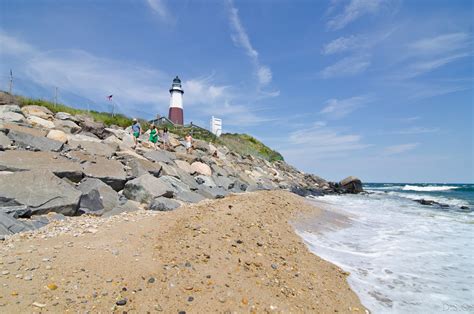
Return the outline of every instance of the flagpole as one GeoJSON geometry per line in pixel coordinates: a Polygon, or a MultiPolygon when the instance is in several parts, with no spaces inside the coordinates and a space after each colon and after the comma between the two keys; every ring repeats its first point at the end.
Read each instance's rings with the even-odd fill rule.
{"type": "Polygon", "coordinates": [[[9,91],[10,95],[12,95],[13,85],[13,76],[11,68],[10,70],[10,78],[9,91]]]}

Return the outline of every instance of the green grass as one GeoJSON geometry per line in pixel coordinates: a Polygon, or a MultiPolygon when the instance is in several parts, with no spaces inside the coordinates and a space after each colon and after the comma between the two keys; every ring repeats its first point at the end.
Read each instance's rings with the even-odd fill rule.
{"type": "Polygon", "coordinates": [[[279,153],[277,151],[273,150],[255,138],[249,135],[245,134],[236,134],[226,133],[222,134],[219,140],[232,151],[234,151],[242,155],[251,155],[260,157],[272,162],[280,160],[284,160],[283,156],[279,153]]]}
{"type": "Polygon", "coordinates": [[[117,114],[113,115],[110,113],[94,111],[93,110],[89,111],[70,107],[63,104],[55,104],[51,102],[43,100],[37,99],[33,99],[20,96],[16,96],[18,100],[21,107],[31,105],[35,105],[45,107],[52,111],[54,113],[60,112],[64,112],[69,113],[73,115],[78,115],[80,114],[88,116],[92,118],[96,121],[104,123],[106,126],[115,125],[122,127],[126,127],[132,125],[132,119],[126,116],[121,114],[117,114]]]}

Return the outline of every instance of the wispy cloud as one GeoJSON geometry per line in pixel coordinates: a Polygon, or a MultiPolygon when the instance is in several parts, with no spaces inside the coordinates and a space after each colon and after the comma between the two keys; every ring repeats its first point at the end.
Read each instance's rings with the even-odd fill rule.
{"type": "Polygon", "coordinates": [[[360,73],[364,72],[371,64],[369,56],[365,55],[363,56],[356,56],[344,58],[336,63],[325,68],[320,72],[320,76],[325,79],[329,78],[344,77],[353,76],[360,73]]]}
{"type": "Polygon", "coordinates": [[[412,50],[413,53],[420,54],[431,54],[435,55],[453,51],[462,50],[468,48],[471,41],[469,34],[464,32],[459,32],[455,33],[442,34],[437,36],[426,38],[421,39],[411,43],[407,46],[412,50]]]}
{"type": "Polygon", "coordinates": [[[279,150],[283,153],[285,157],[305,159],[303,156],[313,159],[322,159],[338,155],[339,156],[347,154],[350,152],[363,149],[372,145],[362,143],[362,137],[357,134],[348,134],[328,126],[324,121],[318,121],[307,127],[299,129],[290,133],[289,138],[286,142],[281,142],[277,144],[279,150]]]}
{"type": "Polygon", "coordinates": [[[399,154],[410,151],[414,149],[419,146],[419,143],[406,143],[408,144],[403,144],[390,146],[386,147],[383,152],[384,155],[394,155],[399,154]]]}
{"type": "Polygon", "coordinates": [[[238,10],[234,5],[233,0],[228,0],[229,10],[230,11],[229,16],[230,24],[233,30],[233,33],[231,37],[235,45],[244,49],[246,53],[252,61],[255,67],[255,73],[259,83],[262,86],[268,85],[272,80],[272,73],[271,69],[267,66],[260,63],[259,58],[259,54],[256,49],[252,45],[250,39],[239,17],[238,10]]]}
{"type": "Polygon", "coordinates": [[[146,0],[146,1],[149,6],[160,18],[162,20],[166,22],[173,22],[174,18],[168,9],[166,4],[164,0],[146,0]]]}
{"type": "Polygon", "coordinates": [[[413,127],[396,131],[392,132],[392,134],[407,135],[421,134],[434,133],[438,132],[441,130],[438,128],[431,128],[416,126],[414,127],[413,127]]]}
{"type": "Polygon", "coordinates": [[[351,50],[361,45],[361,38],[357,36],[353,35],[346,37],[340,37],[330,42],[323,46],[322,50],[322,54],[327,55],[344,52],[350,50],[351,50]]]}
{"type": "Polygon", "coordinates": [[[362,17],[365,15],[374,14],[378,12],[382,5],[383,0],[351,0],[343,7],[342,12],[332,17],[327,23],[327,27],[332,30],[338,30],[343,28],[349,24],[362,17]]]}
{"type": "Polygon", "coordinates": [[[366,95],[359,96],[343,99],[331,99],[326,102],[326,106],[320,111],[320,113],[331,119],[338,119],[342,118],[346,116],[358,108],[362,107],[362,106],[371,101],[372,101],[372,97],[366,95]]]}

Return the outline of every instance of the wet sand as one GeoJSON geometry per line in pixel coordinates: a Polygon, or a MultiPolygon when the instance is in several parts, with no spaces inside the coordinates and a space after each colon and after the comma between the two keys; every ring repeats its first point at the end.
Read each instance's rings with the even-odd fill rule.
{"type": "Polygon", "coordinates": [[[346,273],[334,265],[310,253],[289,222],[305,214],[317,215],[320,211],[302,198],[285,191],[267,191],[228,196],[222,200],[204,201],[198,204],[185,206],[171,212],[140,211],[107,218],[77,217],[53,223],[36,232],[15,235],[0,244],[0,312],[10,313],[23,312],[121,312],[206,313],[214,312],[243,313],[248,312],[317,313],[352,312],[361,313],[365,311],[358,298],[346,282],[346,273]]]}

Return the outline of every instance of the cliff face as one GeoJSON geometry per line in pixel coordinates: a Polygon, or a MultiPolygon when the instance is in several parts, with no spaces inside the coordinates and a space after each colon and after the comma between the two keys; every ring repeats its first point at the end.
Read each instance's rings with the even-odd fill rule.
{"type": "Polygon", "coordinates": [[[91,117],[82,114],[74,115],[64,112],[55,113],[44,107],[35,105],[19,107],[15,98],[3,93],[0,103],[0,236],[40,227],[59,217],[48,212],[71,216],[85,214],[109,216],[126,211],[132,211],[142,208],[157,210],[171,210],[185,203],[194,203],[206,199],[222,198],[231,193],[261,190],[286,189],[305,196],[347,191],[346,186],[354,189],[354,179],[339,185],[334,185],[314,175],[306,174],[280,160],[273,162],[249,155],[243,156],[222,145],[215,145],[199,140],[194,140],[192,153],[187,153],[178,135],[170,134],[170,147],[166,150],[154,147],[148,140],[149,134],[144,134],[140,137],[138,146],[134,149],[134,141],[129,131],[120,127],[107,127],[101,122],[94,121],[91,117]]]}

